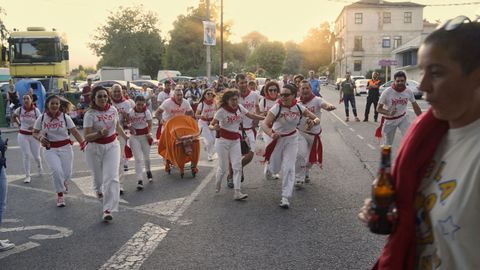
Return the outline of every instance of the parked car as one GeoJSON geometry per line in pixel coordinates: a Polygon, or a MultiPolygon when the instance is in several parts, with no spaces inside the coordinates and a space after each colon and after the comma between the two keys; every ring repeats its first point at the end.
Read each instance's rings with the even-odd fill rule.
{"type": "MultiPolygon", "coordinates": [[[[93,83],[92,88],[92,89],[98,86],[101,86],[105,88],[109,89],[115,84],[119,84],[122,86],[127,86],[127,82],[126,81],[118,80],[108,80],[104,81],[97,81],[93,83]]],[[[130,83],[130,88],[132,89],[139,90],[142,88],[132,83],[130,83]]]]}
{"type": "MultiPolygon", "coordinates": [[[[414,95],[415,99],[421,99],[423,95],[423,92],[418,89],[419,84],[417,81],[411,80],[407,80],[407,82],[406,86],[410,89],[411,89],[414,95]]],[[[391,80],[380,86],[379,91],[381,95],[382,91],[389,87],[390,87],[393,82],[393,80],[391,80]]]]}
{"type": "Polygon", "coordinates": [[[328,78],[325,76],[320,76],[319,79],[321,85],[328,85],[328,78]]]}
{"type": "Polygon", "coordinates": [[[356,80],[362,79],[366,79],[365,76],[353,76],[352,74],[351,78],[354,83],[356,82],[356,80]]]}
{"type": "Polygon", "coordinates": [[[173,76],[175,77],[168,78],[164,78],[158,81],[161,83],[165,83],[168,80],[172,80],[176,83],[181,83],[192,80],[193,78],[194,77],[184,76],[173,76]]]}
{"type": "Polygon", "coordinates": [[[367,85],[369,80],[367,79],[357,79],[355,82],[356,90],[358,94],[366,94],[368,92],[367,85]]]}
{"type": "Polygon", "coordinates": [[[7,92],[9,88],[9,82],[1,82],[0,85],[0,89],[1,93],[7,93],[7,92]]]}
{"type": "Polygon", "coordinates": [[[146,84],[148,88],[153,89],[155,89],[154,90],[158,88],[159,82],[155,80],[135,80],[130,83],[133,84],[139,87],[142,87],[143,84],[146,84]]]}

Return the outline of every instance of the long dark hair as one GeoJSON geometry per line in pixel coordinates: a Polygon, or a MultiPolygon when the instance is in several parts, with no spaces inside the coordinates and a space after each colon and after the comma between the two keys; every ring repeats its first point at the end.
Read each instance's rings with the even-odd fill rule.
{"type": "Polygon", "coordinates": [[[217,103],[219,108],[225,105],[228,105],[228,100],[233,97],[235,96],[239,97],[240,95],[240,93],[238,89],[233,88],[231,89],[225,89],[221,94],[217,96],[217,103]]]}
{"type": "Polygon", "coordinates": [[[202,103],[205,99],[205,95],[206,97],[207,92],[211,92],[214,96],[215,94],[215,93],[214,89],[210,88],[208,88],[203,91],[199,100],[199,103],[202,103]]]}
{"type": "Polygon", "coordinates": [[[73,110],[73,104],[68,100],[60,96],[55,95],[51,95],[47,97],[45,101],[45,111],[50,111],[49,106],[48,106],[51,100],[56,99],[58,99],[60,103],[59,110],[60,111],[64,113],[68,113],[73,110]]]}

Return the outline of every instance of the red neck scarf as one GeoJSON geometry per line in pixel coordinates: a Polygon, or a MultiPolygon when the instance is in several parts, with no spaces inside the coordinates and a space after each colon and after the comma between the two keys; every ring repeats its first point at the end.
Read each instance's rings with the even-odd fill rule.
{"type": "Polygon", "coordinates": [[[31,104],[29,109],[26,108],[24,104],[23,108],[26,113],[27,112],[31,111],[36,109],[35,105],[33,103],[31,104]]]}
{"type": "Polygon", "coordinates": [[[277,102],[279,104],[280,104],[281,107],[284,107],[289,109],[296,105],[297,104],[297,100],[295,99],[293,99],[290,105],[287,105],[283,104],[283,101],[279,99],[277,102]]]}
{"type": "Polygon", "coordinates": [[[418,117],[410,127],[403,139],[397,154],[392,173],[396,194],[396,205],[400,217],[395,230],[389,237],[380,257],[373,269],[406,270],[414,269],[414,265],[416,253],[416,234],[415,209],[414,204],[419,185],[429,165],[440,142],[448,130],[448,123],[437,119],[433,116],[432,109],[430,109],[418,117]],[[417,150],[422,148],[422,152],[417,150]]]}
{"type": "Polygon", "coordinates": [[[300,96],[300,100],[303,104],[307,104],[309,102],[314,98],[315,98],[315,96],[311,91],[309,96],[305,98],[302,96],[300,96]]]}
{"type": "Polygon", "coordinates": [[[121,98],[117,100],[112,97],[112,101],[117,104],[120,103],[124,102],[126,99],[123,95],[121,98]]]}
{"type": "Polygon", "coordinates": [[[111,105],[107,103],[103,108],[99,107],[100,106],[95,105],[94,109],[98,110],[99,111],[108,111],[110,109],[111,105]]]}
{"type": "Polygon", "coordinates": [[[391,87],[397,92],[401,93],[402,92],[406,89],[406,86],[405,85],[399,86],[394,83],[393,83],[391,87]]]}
{"type": "Polygon", "coordinates": [[[61,111],[59,110],[54,114],[53,115],[50,111],[46,111],[46,113],[51,119],[52,122],[54,119],[58,119],[59,115],[60,117],[61,111]]]}
{"type": "Polygon", "coordinates": [[[245,91],[246,92],[242,94],[242,92],[240,92],[240,96],[243,98],[245,98],[249,95],[251,91],[248,89],[245,91]]]}
{"type": "Polygon", "coordinates": [[[227,111],[231,113],[236,114],[237,110],[238,110],[238,106],[235,108],[233,108],[228,105],[223,105],[222,107],[227,111]]]}
{"type": "Polygon", "coordinates": [[[147,107],[145,104],[141,110],[137,110],[137,106],[134,107],[134,111],[137,113],[145,113],[147,109],[147,107]]]}
{"type": "Polygon", "coordinates": [[[181,106],[181,105],[183,101],[182,99],[182,102],[178,103],[173,96],[172,98],[171,96],[171,100],[176,104],[179,106],[181,106]]]}
{"type": "Polygon", "coordinates": [[[210,105],[214,104],[214,99],[209,100],[205,99],[204,98],[203,102],[208,105],[210,105]]]}

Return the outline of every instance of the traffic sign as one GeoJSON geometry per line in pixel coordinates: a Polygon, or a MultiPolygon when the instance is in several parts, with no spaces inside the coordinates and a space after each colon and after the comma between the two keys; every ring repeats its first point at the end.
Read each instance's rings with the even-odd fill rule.
{"type": "Polygon", "coordinates": [[[383,59],[379,61],[379,65],[382,66],[396,66],[397,64],[397,60],[383,59]]]}

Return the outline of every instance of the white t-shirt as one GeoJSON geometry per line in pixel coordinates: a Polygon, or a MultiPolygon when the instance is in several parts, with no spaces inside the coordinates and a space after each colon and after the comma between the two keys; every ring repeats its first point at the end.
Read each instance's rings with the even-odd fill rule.
{"type": "MultiPolygon", "coordinates": [[[[302,105],[307,109],[314,114],[320,119],[321,119],[321,113],[322,107],[321,107],[324,102],[322,98],[318,97],[315,97],[307,103],[306,104],[300,103],[302,105]]],[[[309,130],[306,129],[306,124],[307,118],[303,116],[298,127],[299,130],[304,131],[310,133],[316,134],[320,133],[321,129],[321,128],[320,124],[316,125],[315,125],[309,130]]]]}
{"type": "Polygon", "coordinates": [[[262,97],[261,96],[259,103],[259,108],[260,112],[267,112],[276,104],[276,100],[272,100],[262,97]]]}
{"type": "Polygon", "coordinates": [[[160,107],[163,111],[162,116],[162,118],[165,122],[178,115],[184,115],[188,111],[192,111],[192,109],[189,103],[186,99],[182,99],[182,104],[181,102],[180,106],[174,102],[170,97],[169,99],[165,100],[160,106],[160,107]]]}
{"type": "Polygon", "coordinates": [[[152,120],[152,113],[148,109],[144,112],[137,112],[133,109],[131,109],[128,114],[129,120],[133,129],[143,129],[147,127],[148,125],[147,121],[152,120]]]}
{"type": "Polygon", "coordinates": [[[213,118],[215,114],[216,110],[216,104],[214,103],[210,105],[207,104],[203,102],[197,106],[197,112],[200,113],[201,116],[205,116],[207,118],[213,118]]]}
{"type": "MultiPolygon", "coordinates": [[[[396,114],[393,116],[388,117],[394,117],[399,116],[407,112],[408,102],[415,103],[416,101],[412,91],[408,88],[401,92],[400,93],[394,90],[393,88],[389,87],[383,91],[381,95],[379,100],[379,104],[383,104],[387,110],[392,111],[396,107],[396,114]]],[[[402,118],[392,120],[386,120],[385,124],[393,122],[389,124],[397,124],[401,122],[402,118]]]]}
{"type": "MultiPolygon", "coordinates": [[[[248,110],[248,112],[255,113],[256,111],[256,106],[258,105],[259,101],[259,94],[253,91],[251,91],[248,96],[244,98],[240,96],[239,98],[239,102],[244,108],[248,110]]],[[[243,127],[246,128],[251,128],[253,120],[247,117],[243,117],[243,127]]]]}
{"type": "Polygon", "coordinates": [[[299,122],[300,118],[305,110],[306,110],[304,106],[299,104],[295,105],[290,108],[283,107],[276,103],[270,110],[269,112],[273,114],[274,118],[277,116],[281,107],[281,111],[279,117],[274,121],[272,129],[276,133],[282,134],[286,134],[290,133],[296,129],[299,122]]]}
{"type": "Polygon", "coordinates": [[[123,116],[124,113],[128,113],[135,105],[135,103],[134,101],[130,99],[127,99],[123,101],[118,103],[112,102],[112,105],[117,109],[119,117],[119,121],[122,126],[124,125],[124,121],[123,116]]]}
{"type": "Polygon", "coordinates": [[[36,108],[27,112],[23,107],[18,107],[14,112],[14,114],[18,116],[20,121],[20,128],[21,130],[30,132],[33,131],[29,128],[33,128],[33,127],[37,118],[41,116],[41,113],[38,108],[36,108]]]}
{"type": "Polygon", "coordinates": [[[239,103],[239,109],[234,113],[229,112],[223,108],[218,109],[216,113],[215,114],[214,119],[218,120],[221,128],[229,131],[239,133],[240,124],[245,116],[246,113],[248,113],[248,110],[241,105],[239,103]]]}
{"type": "Polygon", "coordinates": [[[110,106],[109,110],[103,111],[96,110],[94,109],[90,109],[85,113],[84,118],[84,127],[93,127],[93,131],[98,131],[103,129],[107,129],[108,131],[107,135],[104,137],[108,137],[116,133],[116,126],[118,119],[118,111],[114,106],[110,106]]]}
{"type": "Polygon", "coordinates": [[[467,126],[455,129],[450,129],[436,150],[433,161],[421,183],[416,199],[417,241],[417,252],[416,269],[439,269],[443,270],[458,269],[480,269],[480,161],[480,118],[467,126]],[[439,265],[433,268],[432,265],[439,265]]]}
{"type": "Polygon", "coordinates": [[[52,119],[47,113],[43,113],[43,122],[42,119],[42,115],[39,116],[35,122],[34,129],[38,130],[43,132],[43,133],[48,135],[48,140],[52,142],[65,140],[70,139],[67,129],[75,128],[75,125],[70,116],[63,113],[60,113],[58,117],[52,119]]]}
{"type": "Polygon", "coordinates": [[[162,104],[165,100],[169,99],[172,95],[173,91],[172,90],[168,93],[167,93],[163,91],[162,91],[158,94],[157,99],[158,104],[162,104]]]}

